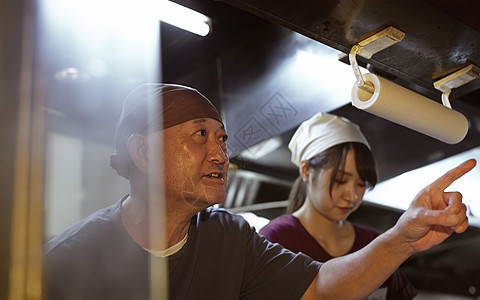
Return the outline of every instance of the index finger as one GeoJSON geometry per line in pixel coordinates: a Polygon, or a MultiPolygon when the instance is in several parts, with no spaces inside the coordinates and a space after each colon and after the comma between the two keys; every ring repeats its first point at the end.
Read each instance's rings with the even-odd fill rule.
{"type": "Polygon", "coordinates": [[[433,182],[430,186],[431,187],[440,188],[438,189],[444,190],[449,186],[456,180],[461,177],[475,167],[476,163],[476,159],[471,159],[464,162],[458,166],[452,169],[443,175],[433,182]]]}

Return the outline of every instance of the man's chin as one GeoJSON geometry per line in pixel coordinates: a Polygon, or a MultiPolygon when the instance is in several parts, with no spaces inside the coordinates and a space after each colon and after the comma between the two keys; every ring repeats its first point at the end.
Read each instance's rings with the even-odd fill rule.
{"type": "Polygon", "coordinates": [[[205,189],[205,194],[207,201],[208,202],[212,204],[210,205],[223,203],[226,197],[226,191],[224,187],[219,188],[217,187],[213,188],[207,187],[205,189]]]}
{"type": "Polygon", "coordinates": [[[225,189],[214,188],[206,187],[201,193],[197,194],[185,192],[183,193],[183,197],[186,202],[190,205],[194,207],[199,210],[202,210],[206,208],[215,204],[220,204],[224,202],[226,195],[225,189]]]}

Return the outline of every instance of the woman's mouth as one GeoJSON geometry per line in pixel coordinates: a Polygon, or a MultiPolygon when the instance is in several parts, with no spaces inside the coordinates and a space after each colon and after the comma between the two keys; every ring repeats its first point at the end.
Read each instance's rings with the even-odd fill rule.
{"type": "Polygon", "coordinates": [[[349,213],[347,212],[351,211],[352,208],[350,207],[339,207],[339,210],[343,212],[344,213],[349,213]]]}

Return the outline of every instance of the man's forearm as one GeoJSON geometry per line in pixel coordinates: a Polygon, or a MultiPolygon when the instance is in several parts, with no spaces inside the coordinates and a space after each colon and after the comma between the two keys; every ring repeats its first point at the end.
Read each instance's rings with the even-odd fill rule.
{"type": "Polygon", "coordinates": [[[404,242],[400,241],[398,237],[395,233],[395,229],[391,229],[378,237],[368,245],[362,249],[352,254],[333,259],[325,263],[320,269],[316,284],[317,299],[359,299],[367,296],[383,284],[388,278],[409,256],[413,254],[413,250],[404,242]]]}

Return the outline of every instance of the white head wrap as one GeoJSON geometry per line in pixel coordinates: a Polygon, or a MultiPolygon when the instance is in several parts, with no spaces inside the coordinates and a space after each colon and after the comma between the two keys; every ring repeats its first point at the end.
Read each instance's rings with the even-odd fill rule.
{"type": "Polygon", "coordinates": [[[300,167],[302,161],[310,159],[325,150],[331,147],[342,143],[351,142],[358,142],[366,145],[370,149],[369,144],[357,125],[345,118],[325,113],[318,113],[311,118],[303,122],[299,127],[293,136],[288,146],[292,153],[291,160],[296,166],[300,167]]]}

